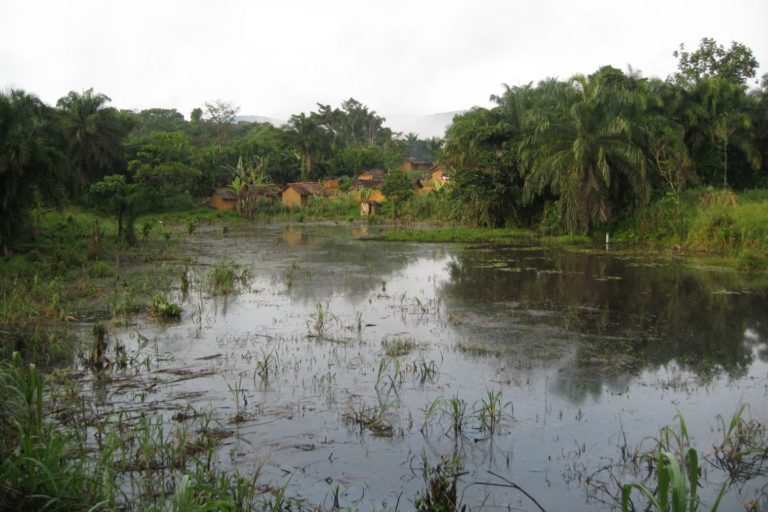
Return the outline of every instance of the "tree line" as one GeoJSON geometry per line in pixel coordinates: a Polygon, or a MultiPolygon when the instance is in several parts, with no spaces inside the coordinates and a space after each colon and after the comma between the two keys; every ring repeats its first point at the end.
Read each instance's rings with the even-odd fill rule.
{"type": "Polygon", "coordinates": [[[455,117],[447,132],[441,161],[452,168],[452,198],[461,203],[463,216],[474,224],[493,226],[508,224],[546,226],[559,231],[588,233],[622,216],[630,216],[653,199],[667,195],[678,201],[680,193],[691,184],[742,189],[768,186],[768,176],[765,172],[768,131],[768,75],[763,76],[759,87],[748,90],[747,82],[755,76],[758,64],[750,49],[735,41],[728,49],[705,37],[696,50],[688,52],[683,45],[674,54],[678,59],[678,72],[664,80],[644,77],[630,69],[627,73],[607,65],[588,75],[577,75],[567,80],[547,79],[535,84],[505,88],[501,94],[492,96],[493,108],[477,108],[455,117]]]}
{"type": "Polygon", "coordinates": [[[431,159],[440,146],[440,139],[421,140],[414,134],[401,135],[384,126],[385,119],[353,97],[336,108],[319,104],[316,111],[294,115],[284,126],[237,120],[238,107],[229,102],[215,100],[193,110],[187,119],[175,109],[152,108],[136,112],[111,107],[110,98],[91,89],[81,92],[70,92],[53,107],[21,89],[0,93],[0,246],[7,255],[13,237],[23,228],[26,214],[37,206],[65,201],[89,202],[117,214],[119,235],[128,242],[133,242],[132,220],[141,212],[192,206],[199,198],[209,196],[215,188],[246,182],[247,177],[257,175],[264,181],[280,184],[329,176],[353,176],[364,168],[392,168],[409,154],[431,159]]]}
{"type": "Polygon", "coordinates": [[[441,161],[451,174],[451,185],[441,195],[453,219],[476,225],[545,225],[554,230],[587,233],[622,216],[629,216],[653,199],[665,194],[677,199],[685,187],[695,184],[741,188],[768,186],[765,158],[768,129],[768,77],[750,91],[747,86],[759,66],[750,49],[737,42],[726,48],[705,37],[693,52],[682,46],[673,54],[678,58],[678,72],[663,81],[607,66],[587,75],[577,75],[568,80],[546,79],[535,85],[508,87],[491,97],[494,107],[473,109],[455,117],[444,138],[423,140],[413,134],[402,135],[387,128],[383,117],[352,97],[337,107],[319,104],[314,112],[293,115],[284,126],[237,121],[238,106],[217,99],[191,111],[188,120],[176,110],[155,108],[135,112],[113,108],[107,96],[90,90],[68,93],[52,107],[20,89],[0,93],[0,246],[7,255],[14,236],[24,228],[26,214],[37,206],[75,200],[101,206],[117,214],[122,235],[130,243],[133,219],[139,211],[188,207],[220,186],[269,181],[280,184],[329,176],[353,176],[365,168],[395,169],[406,155],[441,161]]]}

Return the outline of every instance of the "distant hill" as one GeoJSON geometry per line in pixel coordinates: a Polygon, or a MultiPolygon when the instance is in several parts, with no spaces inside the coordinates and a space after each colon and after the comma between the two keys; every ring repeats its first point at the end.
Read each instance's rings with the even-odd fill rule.
{"type": "MultiPolygon", "coordinates": [[[[401,114],[383,115],[386,119],[384,125],[396,132],[400,132],[405,135],[412,132],[417,134],[420,138],[443,137],[448,126],[450,126],[454,116],[460,114],[467,112],[467,110],[456,111],[426,115],[408,114],[401,114]]],[[[238,122],[242,121],[247,122],[269,123],[277,127],[284,125],[287,121],[269,117],[257,115],[240,115],[235,118],[238,122]]]]}
{"type": "Polygon", "coordinates": [[[405,134],[412,132],[417,134],[420,138],[443,137],[447,128],[452,122],[454,116],[466,112],[467,110],[456,111],[426,115],[404,114],[396,114],[385,116],[386,120],[385,125],[396,131],[405,134]]]}
{"type": "Polygon", "coordinates": [[[281,126],[287,122],[287,121],[269,117],[257,115],[240,115],[235,117],[235,122],[250,122],[265,123],[269,123],[277,127],[281,126]]]}

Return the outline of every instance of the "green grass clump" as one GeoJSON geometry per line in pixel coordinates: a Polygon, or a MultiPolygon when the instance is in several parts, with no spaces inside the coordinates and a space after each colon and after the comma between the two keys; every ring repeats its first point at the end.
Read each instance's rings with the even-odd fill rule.
{"type": "Polygon", "coordinates": [[[149,305],[149,313],[155,318],[159,320],[177,320],[181,318],[181,314],[183,310],[179,305],[169,302],[167,297],[163,294],[157,294],[149,305]]]}
{"type": "Polygon", "coordinates": [[[394,357],[406,356],[415,350],[417,345],[415,340],[412,338],[393,338],[391,339],[386,339],[382,341],[382,346],[387,356],[394,357]]]}
{"type": "Polygon", "coordinates": [[[111,277],[115,274],[113,267],[107,263],[103,261],[95,261],[88,269],[88,276],[94,278],[106,278],[111,277]]]}
{"type": "Polygon", "coordinates": [[[226,295],[238,292],[241,286],[247,284],[251,277],[251,272],[247,269],[243,269],[231,262],[218,262],[208,274],[208,280],[210,287],[211,293],[215,295],[226,295]]]}

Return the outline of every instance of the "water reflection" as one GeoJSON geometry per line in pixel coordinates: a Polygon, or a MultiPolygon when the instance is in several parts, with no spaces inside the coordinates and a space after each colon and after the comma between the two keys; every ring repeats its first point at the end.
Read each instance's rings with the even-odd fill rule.
{"type": "Polygon", "coordinates": [[[339,486],[343,506],[367,510],[413,498],[423,485],[415,471],[423,452],[433,461],[460,454],[467,474],[462,483],[465,503],[506,506],[520,497],[510,491],[467,484],[486,479],[486,470],[497,471],[548,502],[547,510],[595,510],[594,503],[573,503],[585,474],[617,457],[615,442],[605,442],[620,431],[631,440],[654,434],[662,424],[670,424],[679,405],[706,446],[712,416],[728,411],[739,398],[757,405],[765,400],[766,326],[766,289],[739,282],[739,275],[698,270],[671,262],[537,247],[489,248],[441,244],[409,244],[362,241],[351,235],[354,227],[343,225],[244,225],[231,229],[218,245],[201,229],[194,250],[193,282],[181,323],[161,325],[148,320],[115,333],[136,355],[134,388],[110,387],[109,401],[121,400],[130,408],[139,392],[142,404],[162,404],[168,418],[190,407],[212,410],[236,439],[217,450],[223,464],[260,467],[262,480],[282,487],[289,478],[291,494],[314,504],[324,503],[331,485],[339,486]],[[212,265],[224,260],[248,269],[254,277],[248,288],[233,296],[211,296],[204,280],[212,265]],[[506,419],[490,440],[479,426],[481,405],[490,392],[502,393],[506,419]],[[452,435],[449,399],[467,403],[464,436],[452,435]],[[411,341],[412,347],[406,355],[387,354],[383,340],[411,341]],[[366,423],[378,413],[391,434],[380,438],[366,423]],[[434,364],[434,375],[418,378],[419,364],[434,364]],[[572,442],[587,448],[571,456],[572,442]],[[434,403],[441,403],[438,413],[426,414],[434,403]],[[688,386],[691,379],[708,386],[688,386]],[[268,375],[261,370],[272,360],[268,375]]]}
{"type": "Polygon", "coordinates": [[[527,352],[545,351],[554,338],[560,338],[562,346],[576,347],[568,367],[560,373],[558,388],[576,397],[588,394],[599,394],[604,385],[621,388],[625,386],[623,374],[636,374],[644,369],[661,367],[673,361],[679,368],[691,371],[705,381],[724,370],[731,378],[743,377],[768,336],[764,320],[768,305],[768,294],[765,288],[743,291],[736,274],[700,271],[672,262],[639,261],[631,258],[622,259],[605,254],[538,248],[511,248],[502,250],[470,249],[458,254],[450,266],[450,279],[441,290],[449,305],[474,317],[472,329],[481,328],[497,339],[509,344],[528,343],[527,352]]]}

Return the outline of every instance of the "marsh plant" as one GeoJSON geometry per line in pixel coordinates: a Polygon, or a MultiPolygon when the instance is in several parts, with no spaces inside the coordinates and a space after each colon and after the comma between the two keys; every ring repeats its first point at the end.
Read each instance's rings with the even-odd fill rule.
{"type": "Polygon", "coordinates": [[[248,405],[248,402],[245,390],[243,387],[243,375],[241,374],[236,382],[232,383],[227,382],[227,386],[235,404],[235,413],[232,417],[232,419],[235,423],[244,422],[247,418],[247,414],[246,409],[248,405]]]}
{"type": "MultiPolygon", "coordinates": [[[[633,494],[640,494],[646,503],[643,509],[664,512],[678,512],[717,511],[724,496],[733,483],[738,484],[765,473],[764,462],[768,453],[768,439],[765,434],[765,427],[758,422],[744,420],[745,405],[741,405],[727,423],[720,415],[718,419],[723,435],[723,442],[715,448],[712,460],[708,456],[700,457],[699,451],[691,445],[686,422],[680,413],[676,413],[677,425],[663,427],[656,441],[656,455],[650,458],[650,469],[654,478],[655,486],[649,486],[648,482],[626,484],[621,487],[621,505],[624,512],[637,509],[632,499],[633,494]],[[711,465],[724,471],[728,477],[719,486],[713,502],[705,505],[698,492],[707,485],[701,460],[707,460],[711,465]]],[[[749,502],[746,510],[757,510],[756,504],[752,508],[749,502]]]]}
{"type": "Polygon", "coordinates": [[[460,475],[460,467],[461,461],[455,457],[449,458],[445,457],[433,466],[426,453],[422,453],[422,474],[425,485],[424,489],[417,495],[414,504],[417,511],[421,512],[454,511],[459,510],[457,487],[460,475]]]}
{"type": "Polygon", "coordinates": [[[759,476],[768,474],[768,430],[764,424],[752,419],[748,420],[744,419],[747,404],[741,404],[734,415],[727,421],[719,414],[717,418],[723,439],[719,445],[714,447],[713,460],[709,460],[713,465],[726,471],[731,479],[735,481],[744,481],[759,476]]]}
{"type": "Polygon", "coordinates": [[[468,405],[466,401],[458,397],[458,395],[454,395],[453,397],[445,401],[444,406],[444,413],[448,416],[450,424],[450,430],[452,431],[454,439],[457,439],[463,435],[464,426],[467,419],[467,409],[468,405]]]}
{"type": "Polygon", "coordinates": [[[418,378],[420,384],[424,384],[427,382],[434,382],[438,372],[437,365],[434,360],[425,358],[423,356],[407,364],[407,368],[412,374],[418,378]]]}
{"type": "Polygon", "coordinates": [[[107,347],[106,339],[107,331],[106,325],[99,323],[93,327],[92,331],[94,339],[90,356],[88,362],[89,366],[95,369],[102,369],[109,363],[106,357],[107,347]]]}
{"type": "Polygon", "coordinates": [[[328,302],[324,305],[321,303],[317,303],[315,312],[307,322],[310,337],[315,337],[322,340],[326,339],[330,327],[332,322],[336,322],[339,326],[339,318],[330,312],[328,302]]]}
{"type": "Polygon", "coordinates": [[[268,350],[265,348],[260,348],[260,357],[258,357],[256,361],[255,374],[265,381],[269,379],[270,375],[274,375],[276,373],[279,366],[279,362],[275,346],[268,350]]]}
{"type": "Polygon", "coordinates": [[[156,294],[149,305],[149,313],[154,319],[162,321],[167,321],[180,320],[183,309],[177,304],[171,303],[166,295],[162,294],[156,294]]]}
{"type": "Polygon", "coordinates": [[[383,340],[381,344],[386,355],[390,357],[399,357],[408,355],[416,349],[417,345],[415,339],[410,337],[402,338],[398,337],[396,338],[388,338],[383,340]]]}
{"type": "Polygon", "coordinates": [[[362,402],[356,409],[351,407],[349,411],[342,416],[343,420],[347,423],[359,426],[361,435],[366,429],[371,432],[375,437],[392,437],[395,431],[394,426],[386,413],[392,407],[393,403],[386,403],[380,406],[368,407],[362,402]]]}
{"type": "Polygon", "coordinates": [[[211,293],[214,295],[226,295],[236,293],[251,280],[252,275],[249,269],[241,267],[231,262],[218,262],[211,270],[208,274],[208,281],[211,293]]]}
{"type": "Polygon", "coordinates": [[[502,391],[486,390],[486,397],[480,400],[478,412],[481,429],[491,435],[494,435],[501,423],[504,406],[501,401],[502,397],[502,391]]]}
{"type": "Polygon", "coordinates": [[[183,296],[185,297],[188,295],[190,283],[189,276],[189,268],[185,267],[180,275],[180,290],[183,296]]]}

